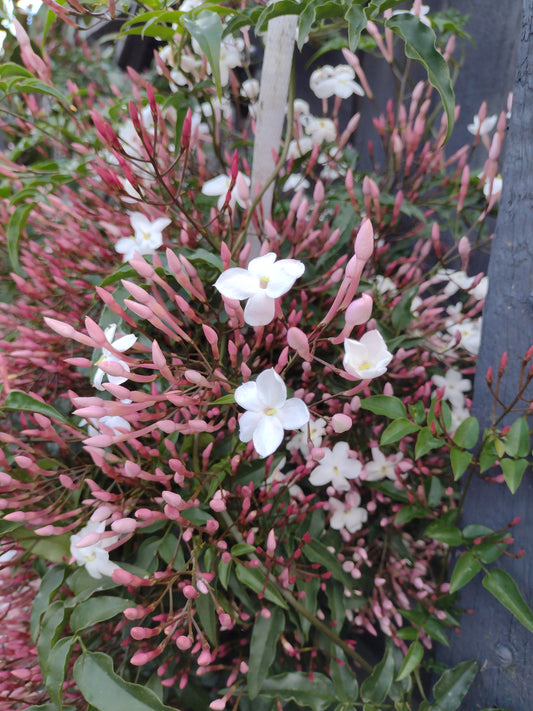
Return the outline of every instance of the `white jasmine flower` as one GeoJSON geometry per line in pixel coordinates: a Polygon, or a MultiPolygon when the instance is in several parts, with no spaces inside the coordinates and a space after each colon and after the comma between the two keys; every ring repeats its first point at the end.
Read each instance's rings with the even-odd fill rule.
{"type": "Polygon", "coordinates": [[[325,142],[331,142],[335,141],[337,134],[336,128],[334,123],[331,119],[325,118],[309,117],[305,127],[305,131],[310,137],[313,144],[318,144],[320,145],[325,142]]]}
{"type": "MultiPolygon", "coordinates": [[[[225,203],[227,195],[231,185],[231,177],[225,174],[223,174],[206,181],[202,187],[201,192],[208,196],[220,196],[216,207],[221,211],[225,203]]],[[[239,172],[237,179],[231,193],[231,197],[229,201],[229,205],[231,209],[235,208],[236,203],[242,208],[246,208],[248,201],[248,192],[247,188],[250,184],[250,179],[244,174],[239,172]]]]}
{"type": "Polygon", "coordinates": [[[283,193],[292,190],[296,191],[304,190],[310,187],[310,182],[300,174],[296,173],[293,173],[288,176],[283,185],[283,193]]]}
{"type": "Polygon", "coordinates": [[[348,494],[345,503],[335,498],[329,498],[328,504],[328,508],[331,514],[330,525],[334,530],[346,529],[349,533],[354,533],[361,529],[368,518],[368,513],[366,509],[358,505],[361,503],[361,498],[357,492],[353,491],[348,494]]]}
{"type": "Polygon", "coordinates": [[[244,48],[244,42],[242,38],[235,38],[228,36],[222,40],[220,51],[220,67],[221,85],[226,86],[229,82],[229,70],[242,65],[241,53],[244,48]]]}
{"type": "Polygon", "coordinates": [[[444,288],[443,293],[448,296],[453,296],[460,289],[467,291],[478,300],[485,299],[488,289],[488,277],[483,276],[475,287],[471,288],[478,275],[468,276],[465,271],[459,270],[455,271],[449,269],[439,270],[435,276],[437,280],[448,282],[444,288]]]}
{"type": "Polygon", "coordinates": [[[88,425],[87,430],[90,437],[96,436],[104,432],[106,428],[110,428],[115,436],[131,431],[132,428],[130,423],[122,417],[118,416],[109,416],[107,415],[100,418],[91,418],[88,423],[84,420],[80,421],[80,425],[84,424],[88,425]]]}
{"type": "Polygon", "coordinates": [[[397,478],[395,472],[396,465],[403,459],[403,454],[400,452],[394,455],[387,457],[376,447],[372,447],[371,450],[373,461],[365,464],[364,467],[367,474],[366,481],[379,481],[385,478],[395,481],[397,478]]]}
{"type": "Polygon", "coordinates": [[[337,65],[335,68],[329,65],[325,65],[312,73],[310,79],[310,87],[317,98],[324,99],[335,96],[345,99],[349,97],[354,93],[360,96],[364,96],[364,91],[360,85],[355,81],[355,71],[348,65],[337,65]]]}
{"type": "Polygon", "coordinates": [[[379,294],[383,294],[388,292],[392,295],[397,294],[397,289],[396,285],[391,278],[379,274],[374,277],[373,284],[375,288],[379,294]]]}
{"type": "MultiPolygon", "coordinates": [[[[113,340],[117,326],[114,322],[104,330],[105,337],[114,349],[120,352],[125,352],[134,345],[137,339],[135,335],[131,334],[123,336],[114,341],[113,340]]],[[[109,382],[116,384],[124,383],[128,377],[108,375],[98,366],[93,379],[93,385],[99,390],[104,390],[102,383],[104,376],[107,376],[109,382]]],[[[97,367],[100,363],[107,362],[115,362],[120,364],[125,371],[130,371],[129,365],[113,354],[105,348],[102,348],[102,355],[96,362],[97,367]]]]}
{"type": "Polygon", "coordinates": [[[123,261],[126,262],[132,260],[136,251],[142,255],[152,254],[162,245],[163,239],[162,232],[172,221],[168,218],[159,218],[152,222],[143,214],[139,212],[130,213],[130,222],[134,232],[133,236],[119,239],[115,246],[116,251],[123,255],[123,261]]]}
{"type": "Polygon", "coordinates": [[[439,389],[444,388],[444,398],[450,402],[452,408],[464,408],[465,393],[471,390],[472,384],[470,380],[462,377],[462,373],[455,369],[449,367],[444,376],[438,375],[433,375],[432,380],[439,389]]]}
{"type": "Polygon", "coordinates": [[[479,135],[485,135],[491,132],[497,122],[498,118],[499,117],[495,114],[485,118],[480,124],[479,115],[474,115],[473,120],[467,127],[468,132],[475,136],[479,133],[479,135]]]}
{"type": "Polygon", "coordinates": [[[450,432],[453,434],[457,429],[462,422],[470,416],[469,410],[464,406],[462,407],[452,407],[451,412],[451,423],[450,432]]]}
{"type": "Polygon", "coordinates": [[[258,80],[254,78],[244,80],[242,84],[240,90],[240,95],[248,100],[253,103],[256,102],[259,97],[260,89],[260,84],[258,80]]]}
{"type": "Polygon", "coordinates": [[[322,440],[326,433],[326,422],[322,417],[315,420],[311,420],[295,434],[287,444],[287,448],[289,451],[296,448],[306,457],[311,451],[308,443],[310,440],[313,447],[320,447],[322,440]]]}
{"type": "Polygon", "coordinates": [[[302,99],[296,98],[293,103],[293,110],[295,119],[302,119],[310,114],[310,106],[308,102],[302,99]]]}
{"type": "Polygon", "coordinates": [[[275,316],[275,299],[285,294],[291,289],[295,282],[305,272],[305,266],[301,261],[293,259],[284,259],[277,261],[275,253],[271,252],[251,260],[246,269],[240,268],[230,268],[221,274],[214,285],[224,297],[240,300],[248,299],[244,310],[244,318],[247,324],[254,326],[263,326],[269,324],[275,316]]]}
{"type": "MultiPolygon", "coordinates": [[[[426,16],[429,12],[431,8],[427,5],[422,5],[420,9],[420,13],[415,16],[418,16],[421,22],[428,26],[431,26],[431,20],[426,16]]],[[[409,10],[397,10],[393,11],[392,15],[395,15],[403,13],[407,13],[415,15],[414,9],[413,8],[409,10]]]]}
{"type": "Polygon", "coordinates": [[[454,338],[459,331],[461,337],[459,344],[461,346],[474,355],[477,355],[479,351],[481,336],[481,318],[477,319],[466,319],[459,323],[453,324],[447,328],[447,332],[454,338]]]}
{"type": "Polygon", "coordinates": [[[501,193],[503,185],[502,177],[499,175],[492,180],[488,179],[484,181],[483,192],[488,201],[492,197],[497,197],[501,193]]]}
{"type": "Polygon", "coordinates": [[[267,457],[277,449],[283,440],[284,430],[292,430],[302,428],[309,421],[309,411],[304,402],[298,398],[287,399],[287,389],[281,377],[271,368],[260,373],[256,381],[250,381],[238,387],[235,391],[235,402],[246,410],[239,419],[240,430],[239,435],[242,442],[253,441],[255,449],[261,457],[267,457]]]}
{"type": "Polygon", "coordinates": [[[338,491],[346,491],[350,489],[349,480],[353,479],[359,476],[363,467],[359,460],[349,456],[349,446],[347,442],[339,442],[334,445],[333,449],[323,447],[324,456],[310,474],[309,480],[312,485],[317,486],[325,485],[330,483],[338,491]]]}
{"type": "Polygon", "coordinates": [[[313,146],[313,140],[307,136],[303,136],[298,139],[291,140],[288,151],[288,159],[296,159],[300,158],[308,153],[312,150],[313,146]]]}
{"type": "Polygon", "coordinates": [[[70,541],[70,551],[76,562],[86,567],[87,571],[93,578],[100,579],[103,575],[110,576],[119,566],[109,560],[109,554],[106,549],[117,541],[117,537],[100,540],[90,545],[79,546],[79,542],[88,535],[92,533],[101,534],[105,529],[105,522],[98,522],[90,521],[87,525],[76,534],[72,535],[70,541]]]}
{"type": "Polygon", "coordinates": [[[378,330],[371,330],[364,334],[360,341],[349,339],[344,340],[345,354],[343,363],[345,371],[356,377],[364,380],[368,380],[380,376],[386,372],[387,366],[394,356],[387,350],[386,343],[378,330]]]}

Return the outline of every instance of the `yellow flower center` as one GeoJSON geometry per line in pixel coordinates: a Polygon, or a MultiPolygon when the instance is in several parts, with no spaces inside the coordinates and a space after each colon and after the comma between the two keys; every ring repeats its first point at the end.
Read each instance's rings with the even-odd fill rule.
{"type": "Polygon", "coordinates": [[[262,276],[260,280],[260,288],[265,290],[269,282],[269,277],[265,276],[262,276]]]}
{"type": "Polygon", "coordinates": [[[276,414],[276,412],[275,408],[268,408],[265,412],[266,415],[271,416],[276,414]]]}

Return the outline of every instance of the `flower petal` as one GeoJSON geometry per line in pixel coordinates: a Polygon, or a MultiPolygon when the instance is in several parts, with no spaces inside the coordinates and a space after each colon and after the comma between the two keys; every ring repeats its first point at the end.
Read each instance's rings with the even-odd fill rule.
{"type": "Polygon", "coordinates": [[[268,296],[265,290],[259,290],[259,292],[254,294],[248,301],[244,310],[244,319],[247,324],[255,327],[268,325],[275,318],[275,300],[268,296]]]}
{"type": "Polygon", "coordinates": [[[244,299],[248,299],[259,291],[259,283],[257,278],[250,274],[248,270],[240,268],[230,268],[223,272],[218,278],[214,285],[223,296],[239,300],[244,299]]]}
{"type": "Polygon", "coordinates": [[[267,285],[265,291],[272,298],[276,298],[288,292],[292,287],[297,279],[302,276],[305,270],[305,266],[301,261],[292,259],[284,259],[276,263],[273,268],[267,285]]]}
{"type": "Polygon", "coordinates": [[[263,406],[259,398],[257,390],[257,385],[255,381],[249,381],[236,388],[234,395],[235,400],[237,404],[247,410],[258,411],[262,410],[263,406]]]}
{"type": "Polygon", "coordinates": [[[231,185],[231,180],[229,176],[223,174],[215,177],[205,182],[200,191],[205,195],[210,196],[216,196],[223,195],[225,196],[231,185]]]}
{"type": "Polygon", "coordinates": [[[257,428],[260,422],[265,415],[261,412],[247,410],[246,412],[242,414],[239,420],[239,437],[242,442],[247,442],[251,441],[255,431],[257,428]]]}
{"type": "Polygon", "coordinates": [[[286,430],[298,429],[304,426],[309,420],[309,411],[305,403],[300,398],[290,398],[277,413],[277,415],[281,423],[286,430]]]}
{"type": "Polygon", "coordinates": [[[271,368],[260,373],[256,381],[257,387],[257,395],[258,399],[262,404],[263,408],[271,408],[277,410],[281,410],[286,403],[286,398],[287,392],[285,384],[277,372],[271,368]]]}
{"type": "Polygon", "coordinates": [[[146,232],[150,232],[152,226],[149,220],[143,213],[139,212],[134,212],[129,214],[131,227],[134,229],[135,233],[139,232],[141,233],[146,232]]]}
{"type": "Polygon", "coordinates": [[[279,419],[275,416],[263,416],[260,421],[253,434],[253,441],[255,449],[261,457],[266,457],[273,453],[279,446],[283,439],[284,431],[279,419]]]}
{"type": "Polygon", "coordinates": [[[136,343],[137,337],[133,334],[130,334],[123,336],[111,343],[112,347],[116,350],[120,352],[124,352],[130,348],[136,343]]]}
{"type": "Polygon", "coordinates": [[[250,273],[256,276],[259,280],[264,277],[269,277],[271,273],[272,267],[276,260],[276,255],[274,252],[270,252],[262,256],[252,259],[249,263],[247,268],[250,273]]]}

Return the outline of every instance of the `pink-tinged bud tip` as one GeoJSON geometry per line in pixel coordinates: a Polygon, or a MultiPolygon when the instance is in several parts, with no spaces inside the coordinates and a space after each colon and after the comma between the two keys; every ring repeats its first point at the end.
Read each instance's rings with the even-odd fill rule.
{"type": "Polygon", "coordinates": [[[374,230],[371,221],[367,218],[365,218],[362,223],[355,240],[354,252],[357,258],[365,262],[371,257],[374,249],[374,230]]]}
{"type": "Polygon", "coordinates": [[[331,423],[335,433],[340,434],[345,432],[349,430],[352,426],[352,419],[348,415],[337,413],[332,418],[331,423]]]}

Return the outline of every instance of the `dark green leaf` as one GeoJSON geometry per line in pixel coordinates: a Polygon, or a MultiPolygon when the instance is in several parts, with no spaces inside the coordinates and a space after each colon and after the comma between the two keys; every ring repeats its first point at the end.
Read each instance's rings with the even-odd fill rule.
{"type": "Polygon", "coordinates": [[[383,446],[389,445],[394,443],[406,436],[420,430],[420,427],[406,418],[400,418],[391,422],[383,432],[380,439],[380,444],[383,446]]]}
{"type": "Polygon", "coordinates": [[[162,703],[152,691],[141,685],[126,682],[114,672],[112,659],[108,655],[101,653],[86,652],[79,657],[74,665],[73,676],[86,701],[100,711],[176,711],[162,703]]]}
{"type": "Polygon", "coordinates": [[[348,25],[348,39],[350,51],[355,52],[358,46],[362,30],[366,27],[367,19],[361,5],[354,3],[353,2],[346,12],[344,17],[348,25]]]}
{"type": "Polygon", "coordinates": [[[315,539],[309,543],[302,546],[302,551],[307,559],[311,562],[321,564],[326,570],[330,572],[333,578],[334,578],[350,589],[353,585],[353,580],[343,569],[341,564],[333,553],[328,550],[325,545],[315,539]]]}
{"type": "Polygon", "coordinates": [[[57,420],[63,423],[67,423],[67,419],[54,408],[19,390],[12,390],[6,397],[3,409],[14,411],[24,411],[37,413],[45,416],[49,418],[57,420]]]}
{"type": "Polygon", "coordinates": [[[320,0],[311,0],[311,2],[307,2],[304,6],[299,18],[298,25],[298,37],[297,42],[298,48],[301,52],[303,46],[308,40],[308,36],[311,29],[316,20],[316,6],[320,0]]]}
{"type": "Polygon", "coordinates": [[[458,546],[464,541],[460,530],[455,526],[443,520],[438,520],[429,524],[425,530],[424,535],[452,546],[458,546]]]}
{"type": "Polygon", "coordinates": [[[399,673],[396,678],[396,681],[400,681],[409,676],[413,671],[419,667],[424,655],[424,646],[417,640],[410,645],[399,673]]]}
{"type": "Polygon", "coordinates": [[[206,524],[208,520],[213,520],[213,517],[207,512],[201,509],[197,508],[191,508],[180,511],[180,516],[197,526],[202,526],[206,524]]]}
{"type": "Polygon", "coordinates": [[[219,15],[211,11],[206,10],[201,12],[194,18],[182,17],[183,24],[192,36],[198,43],[202,51],[206,57],[211,68],[213,78],[219,97],[221,96],[222,92],[220,69],[220,50],[223,32],[223,26],[219,15]]]}
{"type": "Polygon", "coordinates": [[[48,608],[52,598],[62,585],[65,577],[65,568],[62,566],[53,566],[46,574],[42,580],[38,591],[34,599],[31,612],[30,629],[31,637],[35,642],[38,636],[40,623],[42,615],[48,608]]]}
{"type": "Polygon", "coordinates": [[[227,563],[221,560],[218,564],[218,579],[225,590],[227,590],[230,576],[231,570],[233,564],[232,560],[227,563]]]}
{"type": "Polygon", "coordinates": [[[439,92],[447,118],[447,131],[445,141],[450,137],[454,125],[455,99],[449,69],[443,56],[435,47],[436,38],[433,30],[420,21],[420,19],[409,13],[400,13],[389,18],[385,23],[387,27],[404,39],[406,56],[419,62],[425,67],[430,82],[439,92]]]}
{"type": "Polygon", "coordinates": [[[493,530],[483,525],[479,524],[469,524],[462,531],[464,538],[468,539],[472,539],[486,536],[492,534],[493,530]]]}
{"type": "Polygon", "coordinates": [[[512,494],[514,494],[518,488],[522,480],[523,475],[528,465],[528,461],[525,459],[514,459],[504,458],[499,462],[504,474],[505,481],[512,494]]]}
{"type": "Polygon", "coordinates": [[[250,646],[249,667],[247,675],[247,686],[250,699],[254,699],[259,693],[262,685],[276,656],[276,648],[279,637],[284,630],[285,622],[285,614],[278,608],[272,608],[270,612],[270,617],[266,618],[259,614],[256,619],[252,632],[250,646]]]}
{"type": "Polygon", "coordinates": [[[52,648],[47,659],[47,672],[44,680],[46,688],[52,702],[56,703],[58,708],[62,709],[63,684],[65,680],[66,669],[72,648],[76,640],[75,636],[60,639],[52,648]]]}
{"type": "Polygon", "coordinates": [[[433,436],[429,427],[425,427],[420,430],[415,447],[415,459],[421,458],[426,454],[433,449],[439,448],[443,446],[443,441],[433,436]]]}
{"type": "Polygon", "coordinates": [[[238,556],[246,555],[251,553],[255,553],[256,549],[255,547],[245,543],[239,543],[232,546],[231,551],[231,555],[235,557],[240,557],[238,556]]]}
{"type": "Polygon", "coordinates": [[[411,321],[413,320],[413,315],[411,311],[412,302],[418,290],[419,289],[411,289],[403,295],[392,311],[391,320],[392,325],[397,332],[403,332],[411,321]]]}
{"type": "Polygon", "coordinates": [[[358,697],[358,682],[356,677],[352,671],[343,651],[334,645],[331,646],[330,677],[334,685],[335,699],[348,704],[355,702],[358,697]]]}
{"type": "Polygon", "coordinates": [[[65,615],[66,611],[63,601],[57,600],[50,605],[42,617],[39,635],[37,642],[37,648],[40,668],[44,676],[48,671],[48,661],[51,649],[56,643],[60,636],[65,624],[65,615]]]}
{"type": "Polygon", "coordinates": [[[217,629],[218,631],[217,620],[213,600],[209,594],[201,594],[196,600],[196,608],[201,626],[209,640],[214,647],[218,647],[217,629]]]}
{"type": "Polygon", "coordinates": [[[376,704],[382,704],[385,700],[393,680],[395,668],[394,655],[389,642],[383,658],[375,668],[371,675],[366,679],[361,686],[361,699],[366,702],[372,702],[376,704]]]}
{"type": "Polygon", "coordinates": [[[470,464],[472,460],[472,456],[469,452],[453,447],[450,450],[450,461],[455,481],[459,480],[470,464]]]}
{"type": "Polygon", "coordinates": [[[509,431],[505,437],[505,452],[511,457],[527,457],[531,451],[529,437],[529,426],[526,418],[523,417],[516,420],[512,425],[509,431]]]}
{"type": "Polygon", "coordinates": [[[78,605],[72,613],[70,621],[70,626],[73,632],[75,633],[93,626],[102,621],[107,620],[122,612],[128,607],[132,606],[132,602],[124,598],[111,596],[96,596],[78,605]]]}
{"type": "Polygon", "coordinates": [[[289,608],[281,595],[270,582],[265,585],[266,579],[264,573],[257,568],[249,568],[239,563],[235,567],[236,574],[239,581],[250,588],[255,592],[263,596],[268,600],[285,609],[289,608]]]}
{"type": "Polygon", "coordinates": [[[399,510],[394,519],[395,525],[402,525],[409,522],[415,518],[419,518],[423,519],[427,518],[428,510],[418,505],[411,505],[403,507],[399,510]]]}
{"type": "Polygon", "coordinates": [[[382,415],[392,419],[406,418],[406,409],[401,399],[393,396],[379,395],[366,398],[361,401],[361,408],[370,411],[375,414],[382,415]]]}
{"type": "Polygon", "coordinates": [[[482,566],[478,559],[474,557],[472,553],[468,551],[466,551],[458,558],[453,571],[450,582],[450,593],[454,593],[460,589],[466,584],[481,570],[482,566]]]}
{"type": "Polygon", "coordinates": [[[479,435],[479,423],[476,417],[467,417],[459,426],[453,436],[454,444],[463,449],[471,449],[476,445],[479,435]]]}
{"type": "Polygon", "coordinates": [[[444,491],[444,487],[438,476],[429,476],[424,483],[424,488],[427,504],[432,508],[436,508],[440,502],[444,491]]]}
{"type": "Polygon", "coordinates": [[[459,707],[463,698],[466,694],[476,675],[478,666],[476,660],[462,662],[455,667],[443,673],[441,677],[435,685],[433,691],[435,702],[433,706],[431,707],[432,711],[456,711],[459,707]]]}
{"type": "Polygon", "coordinates": [[[503,570],[495,568],[487,573],[483,579],[482,584],[490,593],[494,595],[499,602],[511,612],[516,619],[530,631],[533,632],[533,613],[521,594],[517,585],[511,576],[503,570]]]}
{"type": "Polygon", "coordinates": [[[423,627],[424,631],[433,639],[446,646],[449,646],[449,642],[445,632],[445,628],[438,620],[433,617],[430,617],[424,622],[423,627]]]}
{"type": "Polygon", "coordinates": [[[36,203],[20,204],[13,212],[9,220],[6,231],[6,239],[9,258],[14,271],[20,274],[20,267],[18,255],[18,250],[20,237],[28,218],[36,203]]]}
{"type": "Polygon", "coordinates": [[[292,700],[301,707],[309,707],[314,711],[325,711],[331,704],[333,698],[333,687],[331,682],[325,674],[315,672],[311,681],[307,672],[290,672],[270,677],[266,679],[261,689],[260,696],[288,702],[292,700]]]}

